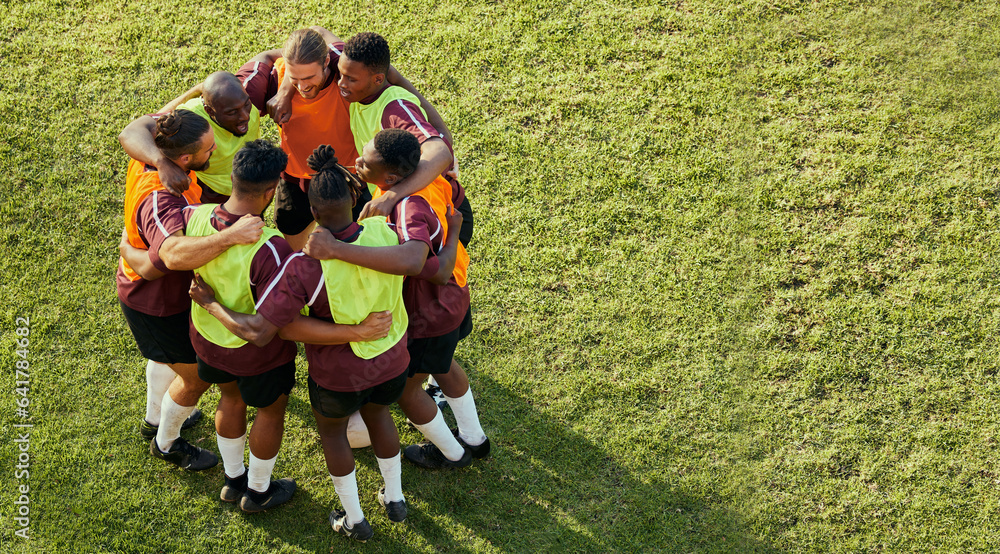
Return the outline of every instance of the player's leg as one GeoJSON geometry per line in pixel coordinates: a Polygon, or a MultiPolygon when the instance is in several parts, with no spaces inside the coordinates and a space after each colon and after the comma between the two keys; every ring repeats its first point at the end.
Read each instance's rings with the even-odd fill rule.
{"type": "Polygon", "coordinates": [[[288,478],[271,480],[283,436],[286,408],[294,382],[294,360],[259,375],[239,378],[239,386],[243,401],[257,409],[249,436],[250,461],[247,473],[248,478],[246,493],[240,501],[240,508],[246,512],[257,512],[272,508],[289,501],[296,489],[295,481],[288,478]]]}
{"type": "MultiPolygon", "coordinates": [[[[243,496],[246,490],[247,477],[244,462],[244,455],[247,435],[246,430],[247,408],[241,396],[236,380],[219,383],[221,396],[215,415],[217,442],[224,467],[225,481],[219,498],[226,502],[236,502],[243,496]]],[[[201,372],[204,379],[205,374],[201,372]]]]}
{"type": "Polygon", "coordinates": [[[167,364],[147,359],[146,372],[146,411],[144,419],[146,426],[156,427],[159,423],[162,398],[177,374],[167,364]]]}
{"type": "Polygon", "coordinates": [[[410,421],[431,442],[407,446],[403,452],[404,456],[413,463],[423,468],[452,468],[463,467],[471,463],[471,455],[459,442],[448,427],[438,406],[424,391],[420,385],[429,374],[433,374],[439,384],[450,369],[453,354],[459,339],[459,329],[441,336],[425,338],[409,339],[407,347],[410,357],[409,370],[410,378],[399,401],[399,405],[410,421]]]}
{"type": "Polygon", "coordinates": [[[218,464],[218,459],[213,453],[190,444],[180,437],[180,430],[186,418],[190,416],[198,400],[210,385],[198,377],[197,363],[177,363],[169,365],[178,375],[169,388],[162,401],[160,424],[156,436],[151,442],[150,452],[155,456],[189,470],[201,470],[213,467],[218,464]]]}
{"type": "Polygon", "coordinates": [[[463,467],[471,462],[471,457],[450,431],[439,408],[422,389],[421,384],[428,374],[416,374],[408,379],[398,404],[410,421],[424,436],[430,442],[418,445],[410,445],[404,451],[406,458],[417,465],[428,468],[463,467]]]}
{"type": "Polygon", "coordinates": [[[384,507],[390,520],[394,522],[403,522],[408,514],[401,483],[401,458],[398,432],[388,407],[401,396],[408,379],[408,372],[404,370],[399,376],[377,386],[373,389],[368,403],[360,408],[360,414],[367,426],[384,484],[378,494],[379,503],[384,507]]]}
{"type": "Polygon", "coordinates": [[[351,414],[358,410],[363,400],[359,393],[331,391],[320,386],[310,377],[308,381],[310,399],[320,438],[328,471],[344,510],[333,510],[328,519],[334,531],[360,541],[364,541],[374,536],[370,525],[365,518],[360,503],[353,453],[347,437],[348,422],[351,414]]]}
{"type": "MultiPolygon", "coordinates": [[[[188,335],[188,312],[172,316],[162,317],[153,316],[134,310],[120,301],[120,306],[128,326],[142,355],[147,358],[146,373],[146,409],[144,418],[140,425],[140,435],[148,442],[157,434],[161,413],[162,399],[177,374],[169,366],[169,362],[182,362],[195,359],[188,335]]],[[[201,413],[196,408],[182,424],[184,429],[194,426],[201,417],[201,413]]]]}
{"type": "Polygon", "coordinates": [[[482,429],[473,395],[469,383],[467,375],[464,370],[456,361],[452,360],[449,373],[438,375],[438,382],[450,407],[454,413],[457,425],[457,437],[463,446],[467,446],[474,457],[481,458],[488,456],[490,448],[489,440],[482,429]]]}

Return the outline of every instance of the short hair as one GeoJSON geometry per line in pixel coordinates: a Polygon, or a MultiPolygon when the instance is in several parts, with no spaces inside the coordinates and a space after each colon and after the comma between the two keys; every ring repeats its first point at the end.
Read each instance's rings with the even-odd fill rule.
{"type": "Polygon", "coordinates": [[[381,36],[373,32],[363,32],[355,35],[346,41],[343,53],[351,60],[361,63],[376,73],[387,73],[390,65],[390,51],[387,41],[381,36]]]}
{"type": "Polygon", "coordinates": [[[375,135],[373,145],[376,151],[382,159],[384,167],[404,178],[415,172],[420,159],[420,143],[414,135],[402,129],[390,128],[381,131],[375,135]]]}
{"type": "Polygon", "coordinates": [[[207,120],[194,112],[184,109],[179,109],[158,118],[156,122],[156,135],[154,139],[155,144],[169,159],[175,159],[186,154],[194,154],[198,152],[199,142],[206,132],[210,132],[210,126],[207,120]]]}
{"type": "Polygon", "coordinates": [[[327,45],[321,34],[312,29],[305,28],[294,31],[285,42],[282,52],[283,56],[287,63],[300,64],[322,63],[329,50],[327,45]]]}
{"type": "Polygon", "coordinates": [[[234,156],[233,161],[233,189],[241,194],[253,196],[260,196],[275,184],[286,167],[288,156],[282,149],[265,139],[261,139],[247,142],[234,156]]]}
{"type": "Polygon", "coordinates": [[[352,174],[343,166],[339,164],[333,147],[329,145],[319,145],[306,161],[308,165],[315,173],[310,180],[308,195],[311,206],[318,209],[333,203],[350,198],[353,206],[357,201],[366,187],[352,174]]]}

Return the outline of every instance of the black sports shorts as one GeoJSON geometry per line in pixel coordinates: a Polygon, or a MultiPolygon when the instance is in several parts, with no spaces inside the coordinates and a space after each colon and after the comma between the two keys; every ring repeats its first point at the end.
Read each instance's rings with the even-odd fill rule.
{"type": "Polygon", "coordinates": [[[190,340],[189,331],[190,309],[178,314],[163,317],[149,315],[135,310],[119,301],[128,326],[133,335],[140,351],[144,357],[155,362],[170,364],[175,363],[196,363],[196,354],[190,340]]]}
{"type": "Polygon", "coordinates": [[[348,417],[369,402],[387,406],[397,401],[402,395],[408,376],[407,371],[402,371],[400,375],[382,383],[361,391],[331,391],[320,386],[310,377],[308,381],[310,403],[315,410],[325,417],[332,418],[343,418],[348,417]]]}
{"type": "Polygon", "coordinates": [[[236,382],[243,400],[247,405],[257,408],[265,408],[273,404],[282,394],[289,395],[294,385],[295,379],[295,367],[294,360],[260,374],[251,376],[238,376],[209,365],[199,358],[198,362],[198,375],[203,381],[214,384],[236,382]]]}
{"type": "Polygon", "coordinates": [[[454,330],[441,336],[415,339],[408,339],[407,348],[410,355],[410,360],[408,368],[408,375],[412,377],[417,374],[445,374],[450,371],[450,367],[458,342],[470,334],[473,328],[471,316],[471,305],[461,324],[454,330]]]}

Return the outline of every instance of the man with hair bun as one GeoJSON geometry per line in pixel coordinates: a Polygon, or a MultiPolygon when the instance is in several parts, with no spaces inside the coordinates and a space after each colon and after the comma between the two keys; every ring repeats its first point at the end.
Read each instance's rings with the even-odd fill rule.
{"type": "Polygon", "coordinates": [[[190,270],[203,265],[233,245],[254,243],[259,238],[263,224],[258,218],[246,217],[222,233],[209,237],[184,237],[183,208],[198,202],[202,193],[194,177],[194,171],[208,169],[215,144],[210,125],[202,118],[189,110],[178,110],[157,118],[154,142],[160,155],[188,172],[193,184],[179,197],[166,193],[155,167],[130,159],[126,179],[123,243],[123,256],[128,247],[141,250],[142,255],[120,260],[116,279],[119,299],[125,318],[141,352],[147,359],[147,398],[146,415],[140,428],[141,435],[150,442],[151,454],[187,469],[196,470],[207,469],[217,464],[216,455],[188,443],[178,435],[182,426],[194,424],[187,419],[195,412],[195,404],[209,384],[198,378],[195,353],[188,335],[189,302],[186,291],[192,277],[190,270]]]}
{"type": "MultiPolygon", "coordinates": [[[[280,328],[290,324],[303,306],[309,306],[310,315],[324,320],[347,324],[359,321],[372,310],[391,311],[391,325],[387,336],[380,340],[337,345],[305,344],[309,367],[309,394],[323,447],[327,468],[344,509],[332,511],[328,519],[334,531],[363,542],[374,535],[361,507],[353,454],[346,434],[351,414],[359,411],[367,426],[384,484],[377,497],[392,522],[402,522],[408,513],[402,490],[399,436],[388,408],[402,393],[407,377],[406,369],[409,359],[406,346],[407,315],[402,296],[402,278],[335,261],[322,262],[298,252],[290,255],[280,274],[256,304],[257,314],[239,313],[215,301],[211,289],[200,284],[192,289],[192,297],[235,334],[251,341],[268,341],[280,328]]],[[[338,164],[332,148],[322,144],[307,161],[314,172],[308,195],[316,221],[340,240],[374,246],[398,244],[397,235],[382,217],[354,223],[352,209],[364,187],[348,170],[338,164]]]]}
{"type": "MultiPolygon", "coordinates": [[[[320,27],[295,30],[286,41],[282,51],[269,51],[260,54],[241,67],[237,74],[254,105],[262,111],[266,110],[280,127],[281,146],[289,155],[289,163],[280,183],[275,204],[276,225],[294,249],[300,249],[305,243],[314,224],[308,201],[310,174],[307,159],[320,144],[331,145],[338,159],[350,162],[357,156],[354,137],[351,133],[348,105],[335,85],[340,79],[338,65],[343,47],[342,40],[320,27]]],[[[391,66],[385,73],[386,80],[417,93],[412,85],[391,66]]],[[[445,126],[429,103],[425,107],[440,126],[445,126]]],[[[353,211],[356,218],[369,197],[367,193],[353,211]]]]}
{"type": "Polygon", "coordinates": [[[202,202],[224,202],[231,193],[232,186],[231,177],[233,156],[247,142],[258,139],[260,135],[260,111],[250,101],[240,82],[233,74],[220,70],[209,75],[206,79],[163,107],[158,114],[142,116],[129,124],[119,135],[119,141],[128,155],[134,159],[157,168],[164,187],[173,194],[179,196],[195,182],[202,188],[202,202]],[[217,148],[213,154],[212,163],[206,170],[196,171],[197,181],[191,181],[187,173],[162,155],[156,148],[153,139],[156,133],[156,117],[176,108],[190,110],[202,117],[211,125],[217,148]]]}

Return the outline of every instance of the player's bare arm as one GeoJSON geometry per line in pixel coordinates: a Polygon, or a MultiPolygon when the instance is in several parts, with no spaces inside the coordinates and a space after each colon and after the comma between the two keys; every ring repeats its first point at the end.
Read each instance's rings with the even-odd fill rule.
{"type": "Polygon", "coordinates": [[[390,312],[373,312],[357,325],[337,324],[300,315],[291,323],[280,329],[275,326],[260,314],[246,314],[234,311],[218,302],[215,297],[213,289],[199,275],[195,275],[188,293],[193,300],[221,322],[230,332],[259,347],[265,346],[277,335],[286,340],[321,345],[335,345],[376,340],[388,335],[392,320],[390,312]]]}
{"type": "Polygon", "coordinates": [[[156,268],[148,256],[148,250],[134,247],[128,241],[127,232],[124,228],[119,246],[119,252],[121,256],[132,270],[145,280],[149,281],[156,280],[166,274],[156,268]]]}
{"type": "Polygon", "coordinates": [[[258,313],[251,315],[233,311],[216,300],[214,290],[200,276],[196,274],[189,289],[189,294],[194,302],[203,308],[222,323],[230,332],[258,347],[265,347],[278,332],[278,328],[258,313]]]}
{"type": "Polygon", "coordinates": [[[316,259],[337,259],[352,264],[389,274],[413,276],[418,275],[423,268],[428,252],[426,243],[419,241],[410,241],[400,245],[372,247],[345,243],[336,239],[326,228],[318,227],[310,236],[303,250],[305,254],[316,259]]]}
{"type": "MultiPolygon", "coordinates": [[[[187,172],[165,156],[155,145],[156,125],[155,120],[150,116],[146,115],[138,118],[127,125],[119,135],[118,140],[127,154],[133,159],[157,168],[161,182],[166,190],[175,196],[180,196],[191,184],[187,172]]],[[[165,105],[156,113],[166,113],[172,111],[192,98],[201,95],[203,84],[199,83],[165,105]]]]}
{"type": "Polygon", "coordinates": [[[170,269],[176,271],[193,270],[206,264],[221,254],[232,246],[242,244],[254,244],[260,238],[264,224],[262,219],[258,216],[246,214],[230,227],[218,233],[201,237],[189,237],[184,235],[183,231],[178,231],[170,235],[160,247],[158,254],[165,265],[170,269]]]}
{"type": "Polygon", "coordinates": [[[378,198],[374,199],[366,204],[359,219],[376,216],[387,216],[400,200],[419,191],[431,183],[449,167],[453,159],[451,152],[443,139],[434,137],[422,143],[420,160],[415,171],[383,194],[378,198]]]}
{"type": "Polygon", "coordinates": [[[391,311],[371,312],[363,321],[356,325],[347,325],[333,323],[319,319],[300,315],[291,323],[281,328],[277,333],[282,339],[316,345],[337,345],[352,342],[365,342],[380,339],[387,336],[392,322],[391,311]]]}

